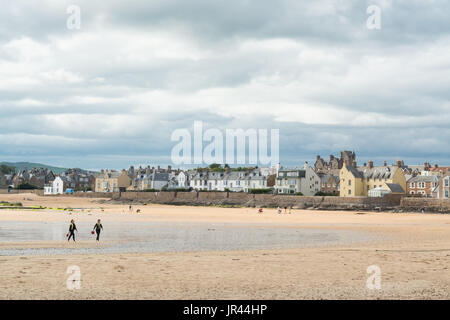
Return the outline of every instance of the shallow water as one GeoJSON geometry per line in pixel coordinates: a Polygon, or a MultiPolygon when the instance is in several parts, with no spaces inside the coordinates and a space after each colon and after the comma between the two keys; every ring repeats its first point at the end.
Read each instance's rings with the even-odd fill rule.
{"type": "MultiPolygon", "coordinates": [[[[105,229],[101,234],[101,241],[104,246],[91,248],[77,248],[72,245],[68,248],[0,248],[0,255],[37,255],[70,254],[159,252],[240,250],[289,248],[344,244],[368,241],[373,238],[365,233],[353,231],[322,229],[310,229],[279,227],[267,227],[248,224],[188,223],[170,223],[160,222],[144,223],[130,222],[124,223],[113,222],[104,224],[105,229]]],[[[68,229],[68,223],[46,222],[8,222],[0,222],[0,242],[15,242],[54,241],[56,245],[67,241],[65,236],[68,229]]],[[[76,235],[76,240],[95,242],[95,236],[90,233],[95,224],[77,223],[77,227],[79,231],[76,235]]]]}

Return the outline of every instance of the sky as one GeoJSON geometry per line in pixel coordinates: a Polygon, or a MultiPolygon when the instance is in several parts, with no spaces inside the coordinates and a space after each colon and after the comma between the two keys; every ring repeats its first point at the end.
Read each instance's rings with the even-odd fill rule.
{"type": "Polygon", "coordinates": [[[15,1],[3,1],[0,13],[0,161],[27,161],[67,167],[120,169],[134,165],[166,165],[172,163],[171,150],[176,144],[170,137],[176,129],[193,130],[194,121],[201,121],[207,129],[279,129],[279,159],[283,165],[301,165],[306,161],[313,162],[318,154],[326,158],[343,150],[355,150],[359,164],[369,160],[381,164],[385,159],[391,164],[399,158],[410,164],[437,163],[450,166],[450,0],[317,0],[313,1],[287,0],[205,0],[99,1],[69,0],[15,1]],[[367,20],[373,15],[366,10],[371,4],[380,8],[380,29],[367,28],[367,20]],[[80,11],[79,20],[75,20],[70,5],[76,5],[80,11]],[[73,21],[80,21],[79,28],[73,28],[73,21]]]}

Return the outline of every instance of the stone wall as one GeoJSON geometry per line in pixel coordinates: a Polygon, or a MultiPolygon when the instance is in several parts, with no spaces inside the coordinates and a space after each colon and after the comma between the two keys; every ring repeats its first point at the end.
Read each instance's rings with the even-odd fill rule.
{"type": "MultiPolygon", "coordinates": [[[[414,212],[420,212],[423,207],[428,212],[450,213],[450,199],[411,198],[398,195],[387,195],[382,198],[358,197],[309,196],[282,195],[217,192],[133,192],[111,193],[83,192],[76,192],[72,195],[59,195],[62,197],[67,197],[71,196],[89,198],[101,198],[127,202],[155,203],[177,205],[209,206],[207,205],[234,206],[261,207],[279,208],[290,207],[301,209],[344,210],[390,210],[414,212]]],[[[31,193],[43,196],[43,190],[12,190],[14,194],[31,193]]],[[[0,189],[0,194],[8,194],[8,189],[0,189]]]]}
{"type": "Polygon", "coordinates": [[[179,205],[210,205],[233,206],[262,207],[290,207],[303,209],[310,208],[336,210],[352,210],[365,209],[369,210],[378,209],[391,209],[400,205],[400,197],[389,195],[383,198],[372,198],[362,197],[344,198],[329,196],[306,196],[284,195],[260,194],[217,192],[126,192],[122,193],[110,194],[113,200],[132,202],[144,202],[179,205]]]}
{"type": "Polygon", "coordinates": [[[40,196],[43,196],[44,191],[39,189],[31,190],[26,190],[12,189],[10,193],[8,190],[9,189],[0,189],[0,194],[24,194],[29,193],[36,194],[40,196]]]}
{"type": "Polygon", "coordinates": [[[416,211],[420,212],[423,207],[426,212],[431,212],[450,213],[450,199],[443,199],[421,198],[413,198],[405,197],[401,199],[401,208],[408,211],[416,211]]]}

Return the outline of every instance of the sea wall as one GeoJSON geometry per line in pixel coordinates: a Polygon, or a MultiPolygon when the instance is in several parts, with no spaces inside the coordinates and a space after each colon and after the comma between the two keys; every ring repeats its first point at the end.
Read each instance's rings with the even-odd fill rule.
{"type": "Polygon", "coordinates": [[[431,212],[450,213],[450,199],[444,199],[422,198],[411,198],[405,197],[401,199],[401,205],[400,203],[401,208],[407,211],[420,211],[423,207],[425,210],[425,212],[431,212]]]}
{"type": "MultiPolygon", "coordinates": [[[[274,208],[278,207],[291,207],[301,209],[342,210],[388,210],[408,212],[420,212],[423,207],[425,212],[450,213],[450,199],[415,198],[409,197],[404,197],[400,195],[387,195],[382,198],[360,197],[311,196],[282,195],[264,194],[256,194],[225,192],[174,192],[124,192],[110,193],[88,192],[76,192],[72,195],[60,195],[57,197],[67,197],[71,196],[87,198],[95,198],[108,199],[128,203],[154,203],[174,205],[208,206],[212,205],[223,206],[235,206],[258,207],[274,208]]],[[[34,193],[43,197],[43,190],[12,190],[13,194],[34,193]]],[[[0,189],[0,194],[8,194],[8,189],[0,189]]]]}
{"type": "Polygon", "coordinates": [[[6,189],[0,189],[0,194],[24,194],[28,193],[36,194],[43,197],[44,191],[39,189],[31,190],[24,190],[14,189],[10,190],[6,189]]]}
{"type": "Polygon", "coordinates": [[[354,210],[365,209],[370,210],[381,209],[392,209],[399,206],[401,197],[397,195],[388,195],[383,198],[353,197],[345,198],[329,196],[304,196],[286,195],[256,194],[223,192],[126,192],[110,194],[111,199],[118,201],[133,202],[143,202],[167,204],[178,205],[209,205],[232,206],[263,207],[290,207],[303,209],[310,208],[336,210],[354,210]]]}

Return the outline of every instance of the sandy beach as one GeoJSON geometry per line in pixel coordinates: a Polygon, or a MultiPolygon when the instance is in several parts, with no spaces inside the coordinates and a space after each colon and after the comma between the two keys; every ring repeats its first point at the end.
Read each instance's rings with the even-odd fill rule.
{"type": "Polygon", "coordinates": [[[301,210],[293,210],[291,214],[277,214],[275,209],[265,209],[261,215],[253,208],[194,207],[155,205],[134,205],[131,213],[128,205],[97,199],[70,197],[41,197],[31,194],[0,195],[0,201],[19,202],[28,207],[43,206],[45,210],[4,209],[0,211],[0,299],[450,299],[450,215],[403,213],[301,210]],[[81,289],[69,290],[66,285],[68,266],[78,266],[81,273],[81,289]],[[381,272],[381,289],[369,289],[366,284],[369,275],[367,267],[377,265],[381,272]],[[63,237],[70,220],[75,219],[80,230],[79,242],[69,244],[63,237]],[[90,227],[100,218],[105,226],[104,238],[98,245],[90,235],[90,227]],[[41,233],[35,232],[36,228],[50,231],[41,233]]]}

